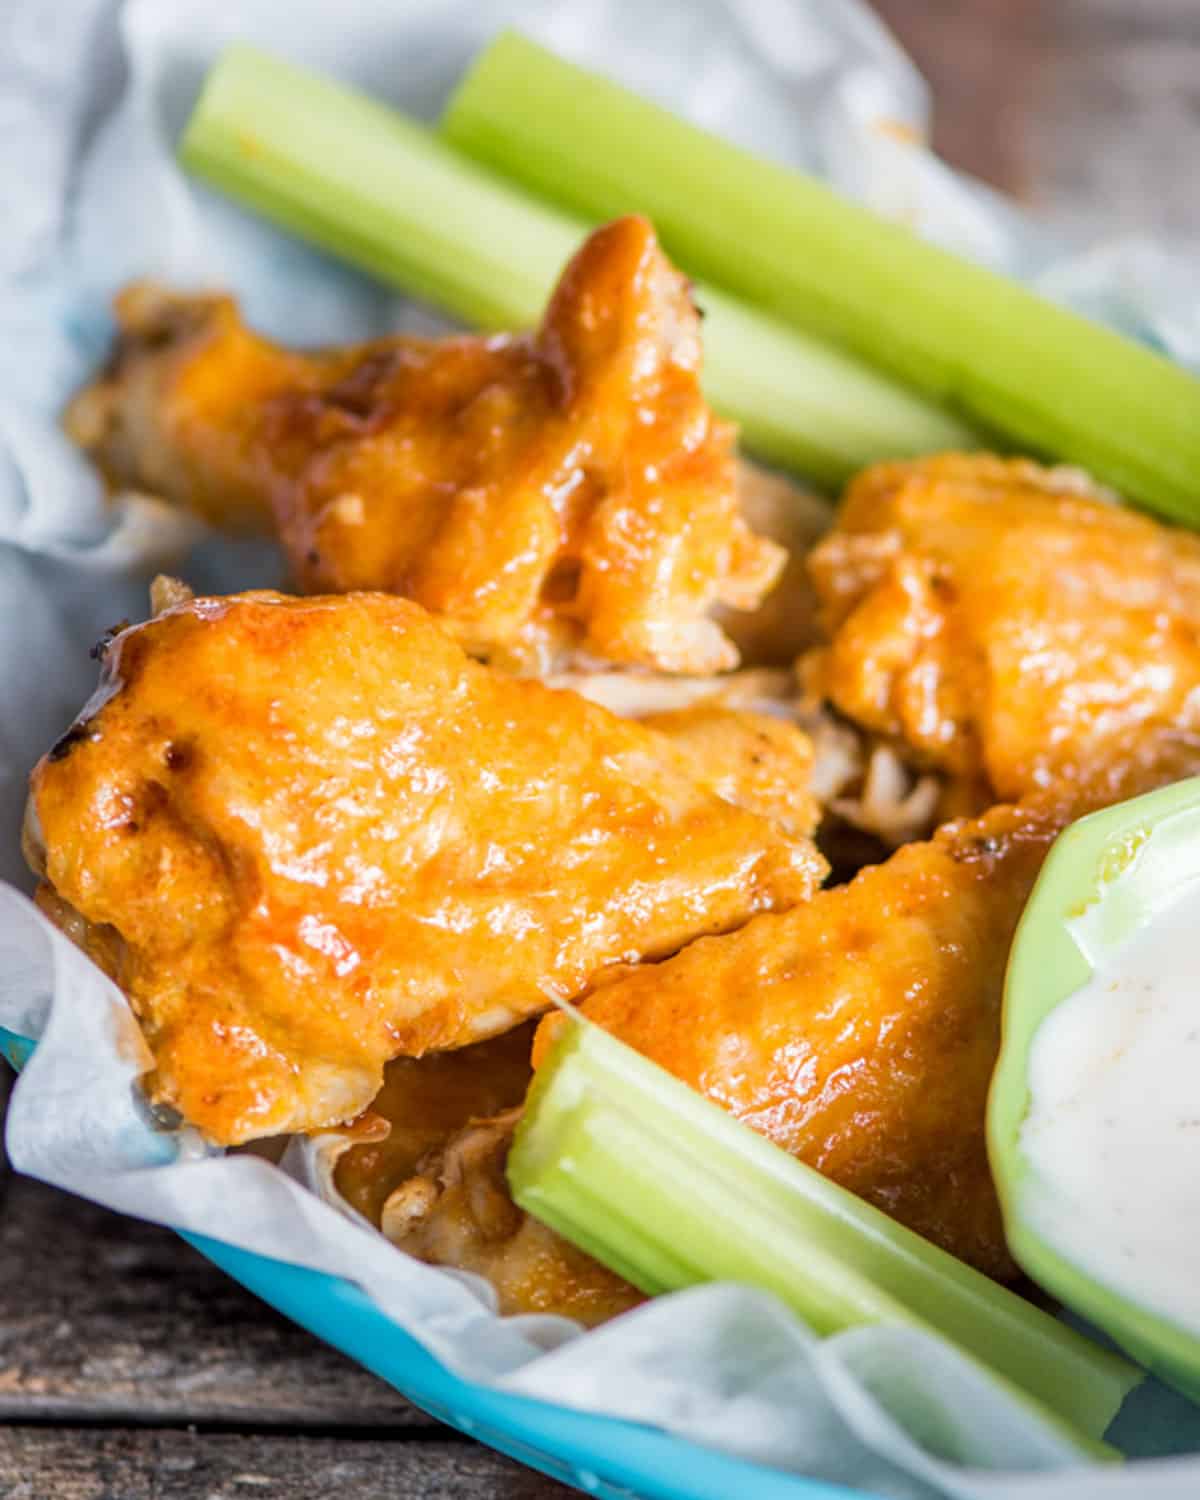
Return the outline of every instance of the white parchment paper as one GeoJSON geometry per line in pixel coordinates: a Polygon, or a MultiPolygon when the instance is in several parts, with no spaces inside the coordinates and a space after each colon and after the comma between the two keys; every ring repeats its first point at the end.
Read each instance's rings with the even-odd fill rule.
{"type": "MultiPolygon", "coordinates": [[[[130,497],[114,510],[56,429],[57,410],[105,351],[110,293],[135,275],[233,288],[254,323],[291,341],[340,341],[426,320],[426,314],[188,183],[175,168],[170,149],[205,67],[226,40],[249,39],[343,76],[410,111],[431,118],[469,57],[501,24],[513,24],[761,151],[804,166],[949,245],[1007,270],[1200,366],[1200,283],[1163,245],[1135,241],[1068,252],[986,188],[963,181],[891,126],[925,129],[928,101],[922,81],[866,8],[838,0],[339,0],[241,0],[233,7],[202,0],[10,0],[0,11],[0,873],[27,890],[17,838],[28,768],[69,721],[96,681],[87,648],[108,624],[145,614],[145,585],[157,569],[174,566],[205,590],[277,582],[276,550],[200,537],[194,525],[147,498],[130,497]]],[[[0,887],[0,1025],[41,1040],[9,1110],[8,1147],[18,1168],[122,1210],[355,1280],[393,1318],[459,1373],[579,1407],[648,1421],[733,1453],[907,1500],[946,1494],[970,1500],[1182,1500],[1200,1493],[1200,1460],[1165,1459],[1120,1471],[1081,1469],[1072,1451],[945,1346],[899,1329],[862,1329],[820,1343],[767,1296],[716,1286],[662,1300],[583,1338],[565,1319],[496,1317],[481,1282],[416,1264],[311,1191],[312,1151],[293,1151],[294,1176],[249,1157],[221,1157],[189,1135],[155,1131],[134,1087],[145,1053],[121,995],[13,889],[0,887]],[[955,1437],[934,1453],[920,1435],[936,1428],[955,1437]]],[[[1114,1430],[1131,1453],[1200,1452],[1200,1418],[1184,1401],[1153,1385],[1134,1395],[1114,1430]]]]}

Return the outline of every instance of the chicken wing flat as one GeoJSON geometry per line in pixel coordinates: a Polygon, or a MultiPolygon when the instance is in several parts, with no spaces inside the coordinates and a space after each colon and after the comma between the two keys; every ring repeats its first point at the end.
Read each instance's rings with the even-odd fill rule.
{"type": "MultiPolygon", "coordinates": [[[[1062,783],[1015,806],[996,806],[981,818],[948,824],[928,842],[907,845],[884,862],[784,913],[759,917],[733,934],[698,941],[672,959],[613,978],[586,1000],[583,1013],[785,1149],[944,1248],[999,1278],[1013,1275],[985,1149],[985,1105],[999,1044],[1003,977],[1015,927],[1047,851],[1062,827],[1084,812],[1188,774],[1200,766],[1200,745],[1185,745],[1145,757],[1082,788],[1062,783]]],[[[562,1017],[544,1019],[535,1038],[535,1061],[540,1060],[562,1017]]]]}
{"type": "Polygon", "coordinates": [[[387,595],[292,598],[265,593],[188,601],[118,635],[106,651],[101,695],[33,772],[28,844],[60,918],[70,908],[87,924],[88,946],[128,993],[156,1059],[150,1091],[219,1143],[324,1126],[350,1118],[371,1103],[388,1057],[462,1045],[501,1031],[560,997],[577,996],[604,965],[667,955],[702,933],[736,927],[755,913],[807,898],[825,873],[814,847],[720,798],[690,775],[686,757],[665,737],[568,694],[473,663],[418,605],[387,595]]]}
{"type": "Polygon", "coordinates": [[[736,495],[732,428],[715,419],[700,393],[701,330],[685,279],[667,263],[646,220],[628,217],[593,233],[566,269],[535,335],[384,339],[361,347],[311,355],[283,350],[247,330],[228,297],[176,297],[149,286],[130,287],[117,300],[119,342],[108,371],[72,404],[67,427],[114,482],[160,493],[225,528],[275,527],[303,591],[383,590],[413,597],[473,652],[510,665],[537,669],[566,647],[603,660],[692,673],[735,666],[738,652],[708,613],[716,606],[753,610],[785,564],[784,549],[747,528],[736,495]]]}
{"type": "Polygon", "coordinates": [[[1107,759],[1121,759],[1132,740],[1168,726],[1195,727],[1200,720],[1200,539],[1108,502],[1076,471],[1044,469],[1024,460],[952,456],[870,468],[851,484],[833,530],[809,558],[832,644],[810,663],[810,683],[865,729],[895,738],[916,761],[974,786],[974,805],[1018,797],[1059,777],[1079,777],[1107,759]]]}
{"type": "Polygon", "coordinates": [[[513,1204],[504,1174],[513,1126],[531,1077],[531,1027],[528,1023],[500,1037],[452,1052],[392,1060],[386,1067],[383,1088],[357,1130],[369,1138],[348,1147],[336,1162],[335,1181],[340,1194],[403,1250],[428,1262],[484,1275],[496,1291],[501,1313],[553,1312],[595,1325],[644,1300],[634,1288],[513,1204]]]}

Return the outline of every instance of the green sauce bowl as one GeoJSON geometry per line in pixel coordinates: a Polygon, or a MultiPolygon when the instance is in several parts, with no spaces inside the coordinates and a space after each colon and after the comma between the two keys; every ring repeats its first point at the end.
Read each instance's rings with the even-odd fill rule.
{"type": "MultiPolygon", "coordinates": [[[[1085,817],[1062,833],[1050,853],[1019,924],[1006,975],[1001,1052],[990,1091],[987,1124],[989,1158],[1002,1207],[1008,1244],[1016,1260],[1037,1283],[1108,1334],[1139,1362],[1192,1399],[1200,1402],[1200,1338],[1080,1267],[1035,1229],[1029,1203],[1039,1185],[1036,1169],[1022,1151],[1021,1131],[1031,1107],[1028,1067],[1035,1036],[1052,1011],[1089,981],[1094,969],[1077,935],[1086,932],[1086,949],[1100,961],[1117,953],[1152,919],[1193,891],[1200,902],[1200,778],[1193,778],[1085,817]]],[[[1196,1001],[1200,1012],[1200,972],[1196,1001]]]]}

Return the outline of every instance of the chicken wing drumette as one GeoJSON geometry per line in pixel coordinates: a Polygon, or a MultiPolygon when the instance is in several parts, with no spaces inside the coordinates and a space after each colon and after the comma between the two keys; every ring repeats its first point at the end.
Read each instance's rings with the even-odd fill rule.
{"type": "Polygon", "coordinates": [[[733,430],[712,415],[700,391],[701,327],[685,280],[664,258],[647,221],[627,217],[594,233],[566,269],[536,334],[385,339],[360,347],[313,354],[286,351],[247,330],[228,296],[176,297],[150,286],[131,287],[117,299],[119,341],[108,370],[72,404],[67,427],[114,482],[160,493],[225,528],[277,528],[300,588],[316,593],[371,589],[406,594],[434,613],[473,653],[534,670],[568,647],[594,658],[684,672],[723,670],[737,663],[737,651],[709,613],[716,607],[753,610],[781,571],[784,549],[752,533],[741,516],[735,484],[733,430]]]}

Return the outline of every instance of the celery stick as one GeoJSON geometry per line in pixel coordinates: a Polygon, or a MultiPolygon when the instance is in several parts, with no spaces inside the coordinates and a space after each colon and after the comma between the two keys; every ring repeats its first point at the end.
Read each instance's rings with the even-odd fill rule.
{"type": "Polygon", "coordinates": [[[501,35],[479,58],[451,101],[442,126],[445,140],[552,201],[589,216],[646,212],[680,265],[794,325],[831,341],[893,373],[947,406],[1037,452],[1080,463],[1148,508],[1193,525],[1200,524],[1200,381],[1158,354],[1038,297],[1018,284],[933,247],[903,228],[841,198],[815,180],[753,156],[513,33],[501,35]]]}
{"type": "Polygon", "coordinates": [[[571,219],[530,200],[438,141],[426,128],[360,93],[240,43],[225,50],[211,70],[178,146],[184,165],[265,216],[347,260],[467,321],[490,329],[535,324],[561,267],[578,246],[582,231],[571,219]]]}
{"type": "MultiPolygon", "coordinates": [[[[530,198],[451,150],[422,126],[352,90],[240,44],[225,51],[211,71],[179,146],[184,165],[268,218],[462,320],[491,329],[528,327],[536,322],[558,274],[586,232],[586,226],[530,198]]],[[[717,408],[740,424],[748,448],[827,484],[839,484],[855,469],[878,458],[978,445],[970,428],[850,357],[717,293],[700,289],[705,312],[706,391],[717,408]]]]}
{"type": "Polygon", "coordinates": [[[1051,1417],[1092,1441],[1100,1437],[1141,1372],[900,1225],[785,1153],[598,1027],[582,1021],[569,1023],[536,1074],[508,1161],[509,1184],[518,1204],[651,1295],[717,1279],[749,1283],[774,1293],[822,1336],[865,1322],[899,1322],[941,1335],[1051,1417]]]}
{"type": "Polygon", "coordinates": [[[705,393],[718,411],[738,423],[745,446],[766,459],[804,473],[818,482],[835,489],[861,467],[881,460],[949,450],[978,449],[983,441],[975,430],[837,349],[818,342],[703,284],[694,291],[704,314],[705,393]]]}

